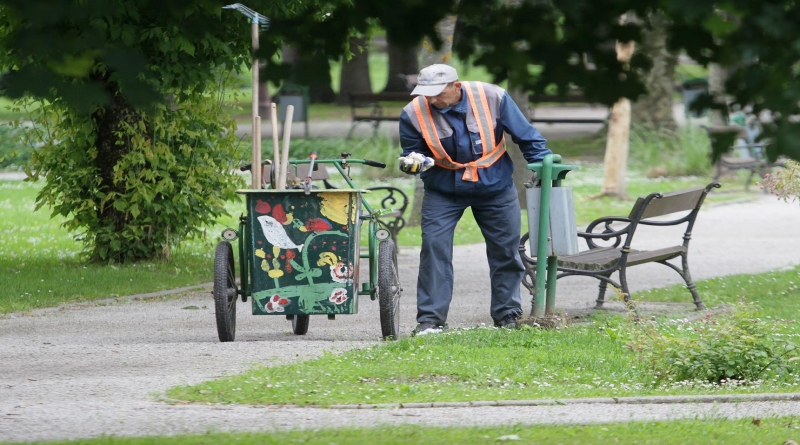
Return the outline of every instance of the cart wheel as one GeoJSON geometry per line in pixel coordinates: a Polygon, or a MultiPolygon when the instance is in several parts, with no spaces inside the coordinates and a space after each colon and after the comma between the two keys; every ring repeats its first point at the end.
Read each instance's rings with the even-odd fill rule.
{"type": "Polygon", "coordinates": [[[399,335],[399,301],[402,290],[400,286],[398,269],[397,264],[397,253],[395,244],[392,239],[385,239],[380,241],[378,252],[378,295],[380,311],[380,317],[382,333],[384,339],[397,339],[399,335]]]}
{"type": "Polygon", "coordinates": [[[309,323],[310,319],[310,315],[294,315],[292,319],[292,330],[294,334],[299,335],[305,335],[308,331],[309,323]]]}
{"type": "Polygon", "coordinates": [[[217,328],[220,341],[225,342],[234,341],[236,320],[236,306],[238,294],[236,285],[233,252],[230,242],[225,241],[220,241],[216,247],[214,267],[214,283],[213,294],[215,302],[217,328]]]}

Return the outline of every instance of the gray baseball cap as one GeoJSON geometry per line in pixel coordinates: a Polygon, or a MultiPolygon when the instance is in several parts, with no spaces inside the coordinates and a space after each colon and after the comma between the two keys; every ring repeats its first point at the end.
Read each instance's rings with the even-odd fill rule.
{"type": "Polygon", "coordinates": [[[417,81],[417,85],[411,93],[411,95],[436,96],[441,93],[448,83],[454,82],[458,80],[457,72],[453,67],[443,64],[436,64],[423,68],[420,72],[417,81]]]}

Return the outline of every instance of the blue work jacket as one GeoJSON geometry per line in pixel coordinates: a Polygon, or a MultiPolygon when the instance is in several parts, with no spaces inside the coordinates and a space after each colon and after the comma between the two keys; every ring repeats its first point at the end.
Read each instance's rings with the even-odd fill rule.
{"type": "MultiPolygon", "coordinates": [[[[462,180],[463,169],[452,170],[436,166],[420,174],[425,188],[443,193],[466,196],[493,196],[513,186],[512,174],[514,167],[510,155],[506,153],[492,165],[478,170],[478,182],[473,182],[462,180]]],[[[532,126],[507,92],[503,92],[495,125],[495,139],[499,141],[505,131],[521,149],[528,163],[540,161],[551,152],[546,146],[546,141],[536,128],[532,126]]],[[[469,132],[466,125],[466,113],[471,112],[464,88],[460,101],[453,106],[440,110],[434,107],[430,107],[432,113],[441,113],[454,131],[451,136],[440,139],[442,146],[453,161],[460,163],[466,163],[477,160],[482,156],[481,139],[478,133],[469,132]]],[[[399,126],[400,141],[404,156],[414,152],[420,153],[433,158],[433,154],[424,139],[411,122],[411,118],[405,110],[401,114],[399,126]]]]}

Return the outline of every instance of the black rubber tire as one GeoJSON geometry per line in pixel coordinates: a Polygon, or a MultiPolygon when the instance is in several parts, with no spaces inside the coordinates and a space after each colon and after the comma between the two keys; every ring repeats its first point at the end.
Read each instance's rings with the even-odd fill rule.
{"type": "Polygon", "coordinates": [[[385,340],[393,340],[398,338],[400,329],[399,312],[399,302],[402,290],[399,279],[399,274],[397,264],[397,252],[395,244],[392,239],[385,239],[380,241],[378,252],[378,295],[382,335],[385,340]]]}
{"type": "Polygon", "coordinates": [[[292,319],[292,330],[294,334],[299,335],[303,335],[307,334],[309,327],[310,315],[295,315],[292,319]]]}
{"type": "Polygon", "coordinates": [[[230,243],[226,241],[220,241],[217,246],[215,251],[214,274],[214,283],[213,294],[215,302],[216,320],[219,339],[222,342],[229,342],[234,341],[235,336],[236,318],[236,305],[238,298],[238,292],[236,284],[235,267],[234,263],[233,250],[230,243]]]}

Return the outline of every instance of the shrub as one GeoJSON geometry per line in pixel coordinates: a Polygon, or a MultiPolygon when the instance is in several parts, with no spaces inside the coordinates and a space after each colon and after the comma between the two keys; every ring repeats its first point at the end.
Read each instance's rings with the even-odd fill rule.
{"type": "Polygon", "coordinates": [[[639,358],[653,374],[655,384],[678,381],[697,381],[720,383],[731,380],[749,383],[759,380],[773,379],[799,371],[797,364],[798,354],[797,346],[787,337],[782,334],[784,328],[780,320],[763,320],[756,317],[756,308],[752,304],[740,303],[733,308],[719,315],[708,315],[700,321],[692,322],[681,320],[663,323],[645,322],[639,323],[637,328],[630,331],[631,337],[630,347],[639,354],[639,358]]]}
{"type": "Polygon", "coordinates": [[[25,129],[26,138],[41,144],[33,153],[29,166],[29,175],[36,179],[43,178],[47,181],[37,197],[37,209],[50,206],[53,215],[61,215],[66,218],[63,226],[77,232],[91,261],[104,262],[129,262],[153,259],[169,260],[173,248],[189,237],[200,234],[220,216],[226,215],[225,202],[236,198],[235,191],[241,180],[233,171],[244,162],[237,158],[235,122],[221,114],[221,103],[208,93],[192,92],[175,95],[174,106],[159,103],[148,113],[130,112],[135,119],[121,120],[113,136],[114,146],[97,148],[98,132],[91,117],[71,110],[60,101],[43,104],[34,120],[35,125],[25,129]],[[103,171],[112,172],[112,187],[102,183],[103,171]],[[109,159],[100,155],[101,149],[112,153],[113,164],[109,165],[109,159]]]}
{"type": "Polygon", "coordinates": [[[23,143],[20,130],[8,125],[0,125],[0,169],[18,171],[23,169],[27,164],[31,157],[31,147],[23,143]]]}
{"type": "Polygon", "coordinates": [[[800,199],[800,163],[792,160],[788,160],[785,165],[785,169],[781,170],[774,174],[769,174],[765,175],[762,187],[765,188],[786,202],[793,202],[800,199]]]}
{"type": "Polygon", "coordinates": [[[711,170],[709,143],[708,139],[704,132],[695,127],[687,126],[674,131],[666,129],[656,129],[646,126],[637,126],[632,129],[630,136],[630,150],[632,163],[644,170],[649,177],[675,176],[707,176],[711,170]]]}

